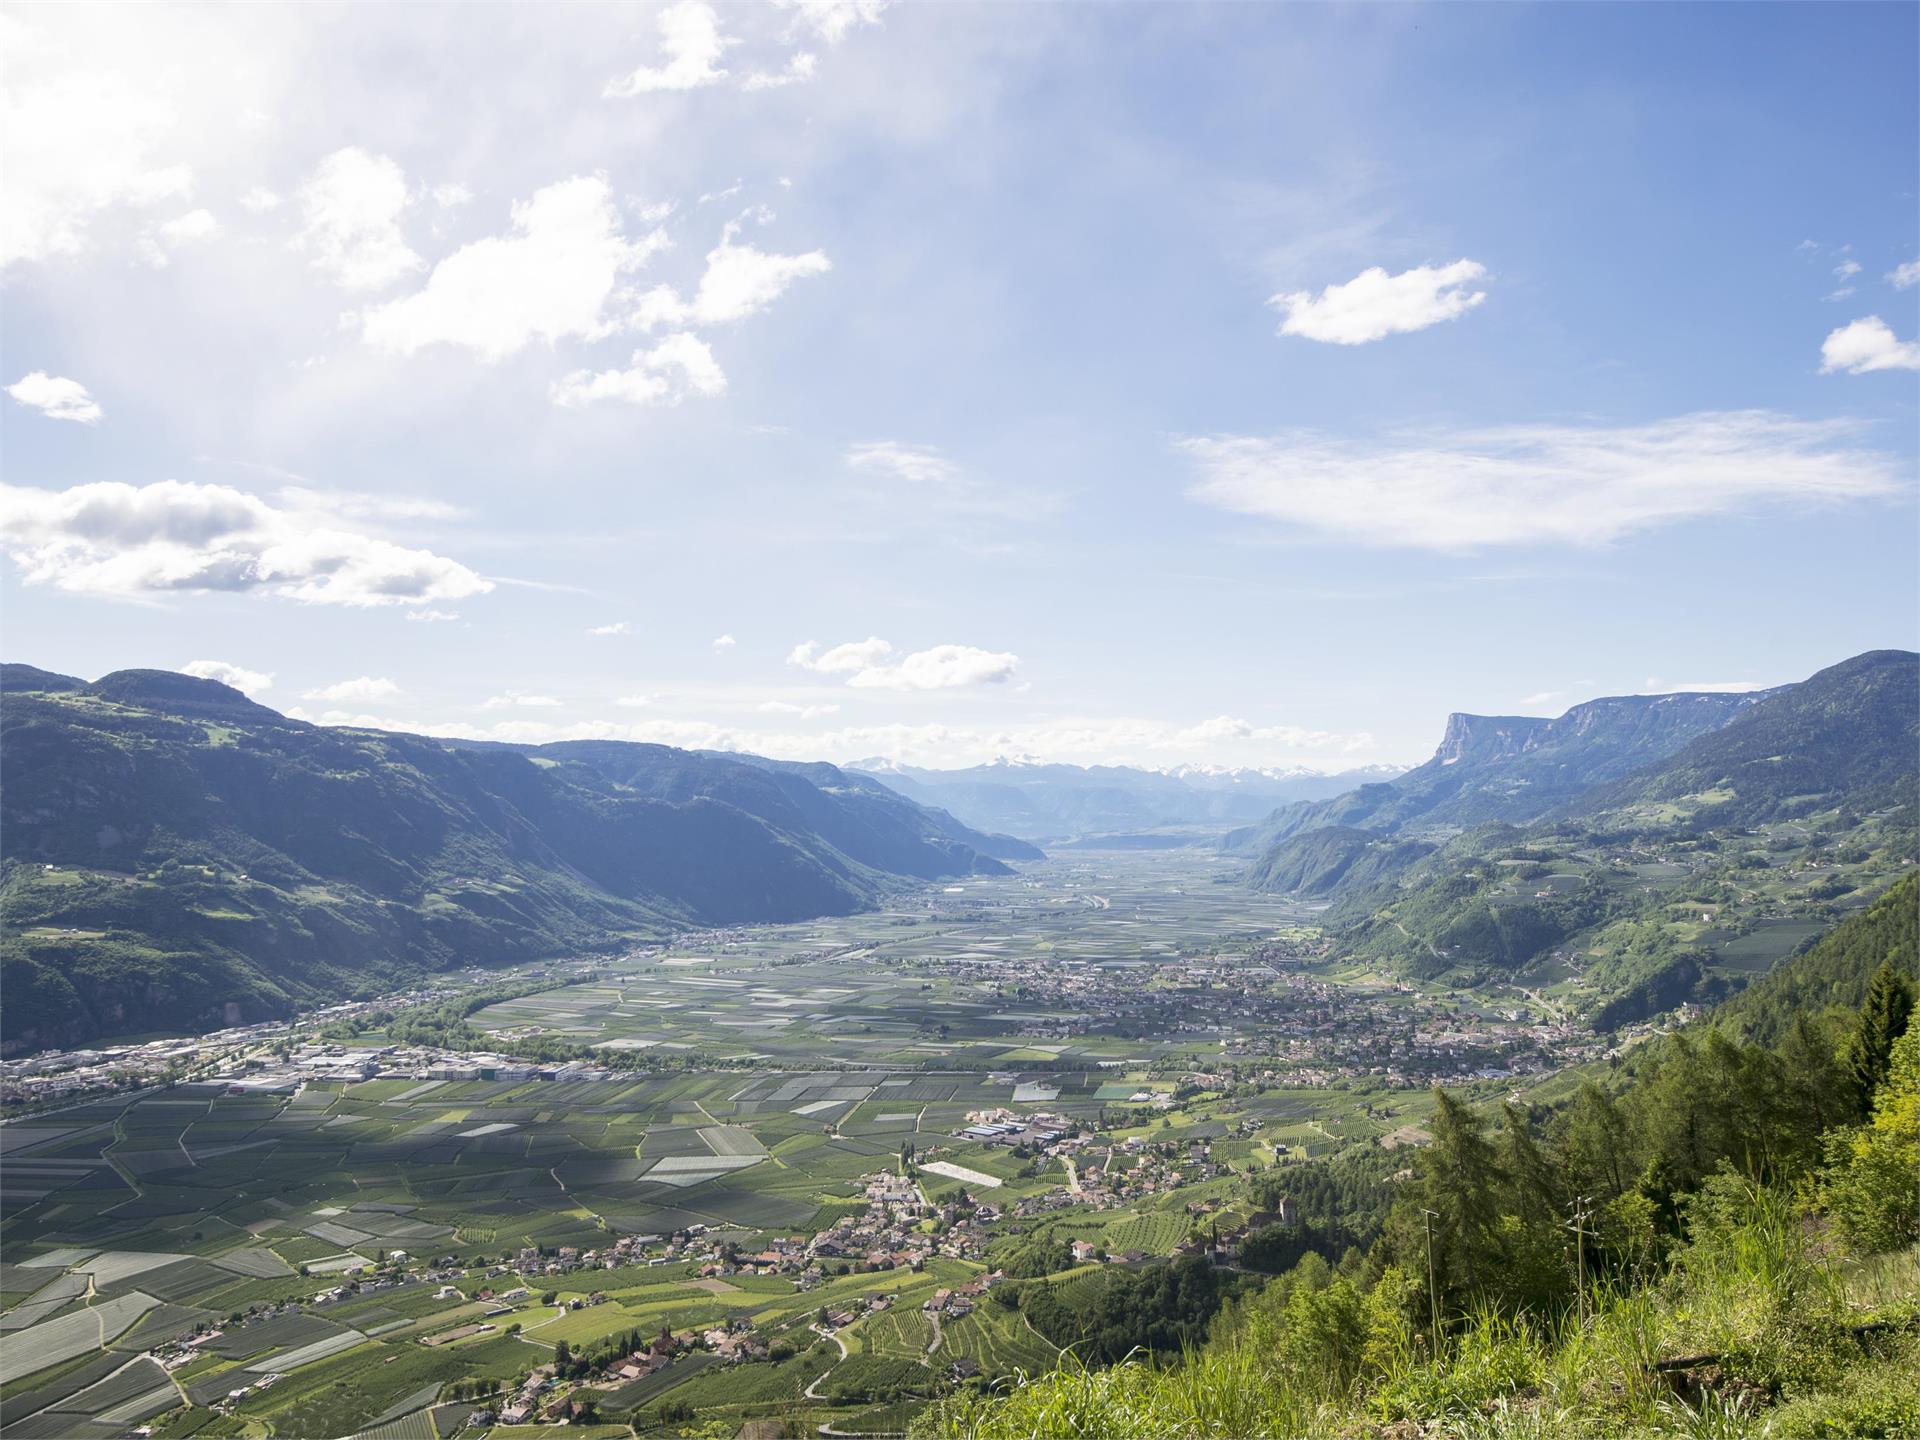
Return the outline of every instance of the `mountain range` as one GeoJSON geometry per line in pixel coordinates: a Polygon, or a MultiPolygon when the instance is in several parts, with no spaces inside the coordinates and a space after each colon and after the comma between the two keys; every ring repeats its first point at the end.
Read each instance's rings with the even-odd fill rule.
{"type": "Polygon", "coordinates": [[[1452,714],[1435,754],[1424,764],[1384,783],[1364,785],[1330,799],[1301,801],[1279,808],[1254,825],[1229,834],[1227,848],[1255,855],[1299,832],[1335,825],[1411,834],[1450,833],[1492,820],[1521,824],[1581,796],[1597,785],[1669,756],[1695,737],[1719,729],[1772,692],[1688,693],[1610,697],[1579,704],[1557,718],[1452,714]]]}
{"type": "Polygon", "coordinates": [[[874,781],[827,765],[798,765],[608,741],[532,747],[476,745],[396,733],[317,726],[290,719],[217,682],[158,670],[119,671],[91,683],[20,664],[1,669],[0,966],[5,1044],[68,1042],[118,1030],[228,1023],[283,1014],[297,1004],[372,992],[455,965],[501,964],[598,949],[691,926],[794,920],[858,911],[905,882],[1007,872],[1003,859],[1039,858],[1040,851],[1014,838],[981,834],[874,781]]]}
{"type": "Polygon", "coordinates": [[[1716,824],[1746,824],[1834,800],[1865,809],[1914,804],[1920,657],[1906,651],[1876,651],[1853,657],[1792,686],[1732,695],[1705,693],[1612,697],[1577,706],[1556,719],[1451,715],[1439,748],[1428,762],[1388,783],[1366,786],[1330,800],[1282,806],[1256,826],[1229,833],[1226,846],[1255,856],[1248,878],[1255,888],[1320,896],[1381,880],[1471,827],[1571,820],[1617,828],[1671,817],[1675,807],[1704,810],[1716,824]]]}
{"type": "MultiPolygon", "coordinates": [[[[951,770],[926,769],[880,760],[859,762],[848,768],[872,774],[897,791],[924,804],[942,807],[972,826],[1012,834],[1045,844],[1097,837],[1140,837],[1148,832],[1182,830],[1212,833],[1268,815],[1279,805],[1324,800],[1399,774],[1398,767],[1371,766],[1334,774],[1308,769],[1219,768],[1196,766],[1154,770],[1125,766],[1082,766],[1002,758],[987,764],[951,770]]],[[[1208,834],[1185,836],[1204,841],[1208,834]]]]}
{"type": "Polygon", "coordinates": [[[1732,706],[1695,703],[1704,697],[1634,697],[1597,703],[1525,728],[1455,716],[1436,759],[1391,785],[1370,788],[1390,794],[1360,812],[1370,824],[1327,823],[1327,816],[1359,810],[1357,803],[1286,810],[1269,823],[1287,833],[1254,857],[1247,879],[1254,887],[1330,903],[1321,921],[1339,956],[1468,985],[1493,977],[1556,985],[1602,1029],[1690,1002],[1726,996],[1804,936],[1865,905],[1915,864],[1920,791],[1920,655],[1876,650],[1732,706]],[[1668,747],[1670,752],[1620,773],[1623,755],[1668,747]],[[1686,731],[1717,712],[1725,720],[1681,740],[1686,731]],[[1548,790],[1560,803],[1535,809],[1548,790]]]}

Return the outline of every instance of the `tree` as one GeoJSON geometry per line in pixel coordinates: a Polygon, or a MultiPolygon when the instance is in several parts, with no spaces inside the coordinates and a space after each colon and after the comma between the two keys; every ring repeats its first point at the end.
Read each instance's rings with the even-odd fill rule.
{"type": "Polygon", "coordinates": [[[1878,1092],[1870,1123],[1828,1136],[1828,1166],[1822,1178],[1821,1202],[1856,1248],[1868,1252],[1897,1249],[1920,1241],[1920,1027],[1909,1026],[1892,1048],[1887,1079],[1878,1092]]]}
{"type": "Polygon", "coordinates": [[[1907,1031],[1914,1006],[1913,985],[1894,968],[1891,958],[1884,960],[1873,977],[1855,1029],[1843,1054],[1843,1065],[1853,1086],[1857,1117],[1864,1118],[1872,1108],[1875,1095],[1888,1075],[1894,1043],[1907,1031]]]}

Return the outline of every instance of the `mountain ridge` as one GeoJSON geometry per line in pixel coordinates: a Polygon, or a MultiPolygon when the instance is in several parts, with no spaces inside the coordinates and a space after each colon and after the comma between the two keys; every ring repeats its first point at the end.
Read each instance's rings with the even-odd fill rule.
{"type": "Polygon", "coordinates": [[[458,964],[499,965],[618,946],[690,926],[796,920],[869,908],[897,887],[924,880],[1009,872],[982,848],[1006,848],[877,785],[825,767],[816,785],[800,769],[759,767],[701,753],[597,741],[595,750],[472,746],[406,733],[321,727],[283,716],[219,682],[162,671],[117,671],[92,683],[12,664],[1,671],[0,748],[8,780],[0,802],[0,964],[8,996],[0,1044],[71,1042],[143,1020],[194,1027],[285,1014],[297,1005],[379,990],[458,964]]]}

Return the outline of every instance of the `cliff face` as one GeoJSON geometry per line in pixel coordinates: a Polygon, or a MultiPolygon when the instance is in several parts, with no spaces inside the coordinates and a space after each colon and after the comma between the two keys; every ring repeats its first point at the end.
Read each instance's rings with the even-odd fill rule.
{"type": "Polygon", "coordinates": [[[1331,800],[1297,804],[1276,810],[1258,825],[1229,836],[1229,848],[1257,855],[1288,837],[1325,826],[1348,826],[1388,832],[1464,829],[1490,821],[1524,823],[1573,800],[1583,792],[1673,754],[1699,736],[1717,731],[1773,692],[1606,697],[1575,706],[1559,717],[1486,716],[1463,712],[1450,715],[1435,754],[1421,766],[1385,784],[1365,786],[1331,800]]]}

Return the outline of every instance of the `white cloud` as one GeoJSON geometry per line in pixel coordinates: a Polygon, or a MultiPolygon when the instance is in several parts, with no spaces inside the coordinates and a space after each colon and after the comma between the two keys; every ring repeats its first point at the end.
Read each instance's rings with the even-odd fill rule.
{"type": "Polygon", "coordinates": [[[1862,269],[1860,263],[1854,260],[1848,259],[1833,267],[1832,273],[1838,279],[1844,281],[1858,275],[1862,269]]]}
{"type": "Polygon", "coordinates": [[[1886,279],[1897,289],[1906,289],[1920,283],[1920,259],[1903,263],[1887,275],[1886,279]]]}
{"type": "Polygon", "coordinates": [[[648,694],[631,694],[617,698],[614,702],[616,706],[627,708],[649,708],[655,703],[655,697],[648,694]]]}
{"type": "Polygon", "coordinates": [[[254,186],[240,197],[239,203],[242,208],[252,214],[260,214],[269,212],[279,207],[283,202],[283,198],[276,192],[264,186],[254,186]]]}
{"type": "Polygon", "coordinates": [[[0,267],[83,252],[92,220],[104,210],[119,205],[145,206],[190,192],[193,172],[184,165],[159,163],[154,152],[174,130],[179,111],[154,71],[132,71],[100,63],[99,52],[118,43],[118,37],[78,34],[70,45],[56,35],[58,6],[42,15],[18,10],[0,18],[0,47],[7,52],[6,83],[0,86],[0,172],[6,176],[6,201],[0,208],[0,267]]]}
{"type": "Polygon", "coordinates": [[[787,656],[788,664],[827,674],[856,673],[882,665],[893,653],[893,645],[878,637],[869,637],[866,641],[848,642],[822,651],[817,642],[809,641],[796,646],[787,656]]]}
{"type": "Polygon", "coordinates": [[[1206,721],[1177,729],[1157,743],[1163,748],[1200,750],[1215,747],[1227,742],[1247,741],[1281,745],[1290,750],[1358,749],[1373,744],[1371,735],[1318,731],[1296,726],[1258,725],[1242,718],[1222,715],[1206,721]]]}
{"type": "Polygon", "coordinates": [[[436,185],[430,193],[436,205],[442,210],[456,208],[470,202],[474,197],[470,188],[460,182],[449,182],[436,185]]]}
{"type": "Polygon", "coordinates": [[[551,343],[563,338],[597,339],[615,329],[604,311],[621,275],[639,266],[666,241],[658,231],[632,244],[624,238],[611,189],[604,176],[580,176],[547,186],[513,206],[510,233],[470,243],[437,264],[422,290],[374,309],[363,320],[363,337],[376,346],[408,355],[435,342],[468,347],[488,361],[498,361],[537,339],[551,343]]]}
{"type": "Polygon", "coordinates": [[[618,621],[587,628],[586,633],[591,636],[623,636],[631,633],[631,625],[624,621],[618,621]]]}
{"type": "Polygon", "coordinates": [[[729,633],[724,633],[717,637],[711,642],[714,649],[719,650],[734,648],[738,643],[735,637],[729,633]]]}
{"type": "Polygon", "coordinates": [[[481,708],[486,711],[506,708],[557,708],[563,704],[559,699],[543,695],[510,691],[491,697],[484,702],[481,708]]]}
{"type": "Polygon", "coordinates": [[[796,279],[825,273],[832,268],[828,257],[819,250],[800,255],[768,254],[749,244],[736,243],[740,228],[738,221],[725,225],[717,247],[706,255],[706,268],[692,302],[685,301],[673,287],[658,286],[641,297],[635,319],[644,330],[670,325],[733,323],[770,307],[796,279]]]}
{"type": "Polygon", "coordinates": [[[188,212],[157,227],[159,236],[172,245],[216,239],[224,233],[224,227],[213,213],[203,208],[188,212]]]}
{"type": "Polygon", "coordinates": [[[690,396],[709,398],[725,393],[727,380],[709,346],[692,333],[680,332],[665,337],[651,349],[634,351],[629,369],[595,372],[580,369],[552,383],[549,391],[555,404],[568,408],[580,408],[600,400],[612,399],[640,405],[677,405],[690,396]]]}
{"type": "Polygon", "coordinates": [[[388,697],[402,693],[399,684],[390,678],[362,676],[304,692],[304,698],[337,702],[374,700],[388,697]]]}
{"type": "Polygon", "coordinates": [[[460,618],[457,612],[429,608],[409,611],[405,617],[408,621],[424,623],[444,623],[456,621],[460,618]]]}
{"type": "Polygon", "coordinates": [[[1567,692],[1560,690],[1550,690],[1533,694],[1522,698],[1518,703],[1529,709],[1545,706],[1563,699],[1567,692]]]}
{"type": "Polygon", "coordinates": [[[784,8],[791,8],[796,12],[794,29],[805,27],[829,45],[836,45],[853,29],[869,25],[878,25],[884,12],[888,8],[889,0],[775,0],[784,8]]]}
{"type": "Polygon", "coordinates": [[[201,659],[191,661],[180,667],[181,673],[222,683],[251,696],[271,688],[274,677],[272,673],[254,671],[225,661],[201,659]]]}
{"type": "Polygon", "coordinates": [[[1765,411],[1706,412],[1635,426],[1518,425],[1350,442],[1303,430],[1270,437],[1212,436],[1181,442],[1202,472],[1190,495],[1225,510],[1275,520],[1339,540],[1372,545],[1443,550],[1510,544],[1603,544],[1659,525],[1770,504],[1831,502],[1889,494],[1899,487],[1899,468],[1892,457],[1863,447],[1861,424],[1850,420],[1803,421],[1765,411]]]}
{"type": "Polygon", "coordinates": [[[741,81],[741,89],[750,92],[768,90],[811,81],[817,75],[817,56],[810,52],[801,51],[791,56],[785,68],[777,72],[751,72],[741,81]]]}
{"type": "Polygon", "coordinates": [[[19,404],[38,410],[48,418],[90,424],[103,418],[103,410],[81,383],[68,378],[51,376],[42,371],[34,371],[7,388],[7,393],[19,404]]]}
{"type": "Polygon", "coordinates": [[[1920,342],[1899,340],[1889,326],[1877,316],[1869,316],[1832,331],[1822,344],[1822,373],[1844,372],[1856,375],[1885,370],[1920,370],[1920,342]]]}
{"type": "Polygon", "coordinates": [[[740,42],[722,33],[718,12],[703,0],[681,0],[658,13],[657,23],[660,35],[660,49],[666,63],[658,66],[642,66],[608,83],[603,94],[608,98],[625,98],[656,91],[687,91],[716,84],[727,78],[727,72],[718,65],[726,50],[740,42]]]}
{"type": "Polygon", "coordinates": [[[264,592],[308,603],[371,607],[460,599],[489,591],[494,584],[455,560],[346,527],[324,509],[278,506],[231,487],[166,480],[142,486],[100,481],[57,491],[0,484],[0,538],[25,583],[76,592],[131,596],[178,592],[264,592]]]}
{"type": "Polygon", "coordinates": [[[838,713],[841,707],[836,704],[798,704],[780,701],[764,701],[756,707],[762,713],[783,715],[801,719],[812,719],[838,713]]]}
{"type": "Polygon", "coordinates": [[[847,685],[858,689],[935,690],[1004,682],[1014,674],[1019,664],[1018,656],[964,645],[943,644],[895,659],[894,646],[877,636],[824,649],[811,640],[793,648],[787,663],[821,673],[847,675],[847,685]]]}
{"type": "Polygon", "coordinates": [[[407,182],[400,166],[391,158],[348,146],[326,156],[296,193],[302,211],[302,230],[294,243],[312,256],[312,263],[345,289],[362,290],[380,289],[421,268],[422,260],[407,244],[399,223],[408,202],[407,182]]]}
{"type": "Polygon", "coordinates": [[[861,471],[885,475],[915,484],[934,484],[952,481],[959,474],[959,467],[938,453],[933,447],[884,440],[857,443],[849,446],[845,458],[849,467],[861,471]]]}
{"type": "Polygon", "coordinates": [[[1382,267],[1371,267],[1346,283],[1326,286],[1317,297],[1307,291],[1276,294],[1267,302],[1284,313],[1280,333],[1328,343],[1355,345],[1375,341],[1392,334],[1417,331],[1457,317],[1485,301],[1485,292],[1466,288],[1486,275],[1485,266],[1464,258],[1446,266],[1420,266],[1392,276],[1382,267]]]}

